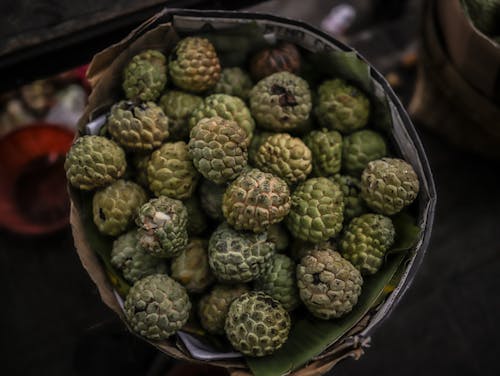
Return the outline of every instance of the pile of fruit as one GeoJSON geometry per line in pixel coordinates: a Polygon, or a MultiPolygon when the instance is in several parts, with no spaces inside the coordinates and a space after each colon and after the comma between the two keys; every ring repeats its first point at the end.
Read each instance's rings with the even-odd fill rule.
{"type": "Polygon", "coordinates": [[[122,87],[125,99],[113,105],[100,134],[78,137],[67,156],[65,166],[69,183],[78,190],[93,191],[93,220],[99,232],[115,238],[111,253],[111,263],[132,286],[125,299],[124,310],[131,329],[151,340],[166,339],[182,329],[190,317],[198,321],[208,334],[225,336],[236,350],[248,356],[263,356],[273,353],[286,342],[292,324],[290,312],[303,305],[312,315],[325,320],[336,319],[349,314],[361,294],[364,276],[376,273],[383,265],[385,253],[393,246],[395,231],[391,217],[413,202],[418,195],[419,181],[412,167],[403,160],[389,157],[385,137],[368,127],[372,104],[364,92],[342,79],[326,79],[316,89],[300,76],[301,53],[294,45],[282,42],[256,53],[249,63],[251,75],[238,66],[221,69],[216,50],[208,39],[188,37],[179,41],[168,58],[160,51],[146,50],[133,57],[124,70],[122,87]]]}

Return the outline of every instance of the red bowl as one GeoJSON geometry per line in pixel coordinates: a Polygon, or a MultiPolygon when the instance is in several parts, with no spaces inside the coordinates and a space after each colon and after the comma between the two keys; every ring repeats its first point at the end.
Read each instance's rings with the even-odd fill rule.
{"type": "Polygon", "coordinates": [[[55,231],[64,227],[69,223],[69,199],[66,189],[66,181],[64,169],[64,158],[72,143],[74,136],[72,131],[59,125],[44,123],[34,123],[12,132],[0,139],[0,226],[22,234],[43,234],[55,231]]]}

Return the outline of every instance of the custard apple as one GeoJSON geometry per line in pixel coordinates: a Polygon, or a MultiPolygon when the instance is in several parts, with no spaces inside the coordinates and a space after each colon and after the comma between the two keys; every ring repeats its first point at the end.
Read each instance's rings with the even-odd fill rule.
{"type": "Polygon", "coordinates": [[[224,219],[222,208],[222,201],[224,193],[226,189],[226,185],[218,185],[204,178],[200,186],[200,199],[201,205],[206,214],[211,218],[220,221],[224,219]]]}
{"type": "Polygon", "coordinates": [[[250,69],[252,76],[255,80],[260,80],[274,73],[285,71],[293,73],[297,73],[300,69],[301,65],[301,56],[296,46],[291,43],[281,41],[277,45],[268,47],[258,52],[256,55],[252,57],[250,64],[250,69]]]}
{"type": "Polygon", "coordinates": [[[363,282],[361,274],[352,264],[331,248],[326,247],[319,249],[315,249],[302,258],[297,268],[297,283],[301,300],[309,311],[315,316],[322,319],[326,319],[339,318],[350,312],[357,303],[361,290],[363,282]]]}
{"type": "Polygon", "coordinates": [[[274,134],[275,133],[267,132],[258,132],[253,135],[253,136],[250,144],[248,148],[248,159],[250,164],[255,165],[256,163],[256,158],[258,150],[262,144],[266,141],[268,137],[274,134]]]}
{"type": "Polygon", "coordinates": [[[349,220],[362,214],[367,212],[367,208],[361,196],[361,183],[359,179],[355,177],[347,175],[336,174],[329,179],[338,184],[343,194],[344,200],[344,221],[349,220]]]}
{"type": "Polygon", "coordinates": [[[165,56],[161,52],[154,50],[147,50],[135,55],[125,68],[123,75],[124,77],[122,86],[127,99],[146,101],[155,101],[163,90],[167,81],[167,65],[165,56]]]}
{"type": "Polygon", "coordinates": [[[274,244],[276,252],[284,252],[288,248],[290,240],[289,235],[287,231],[281,223],[277,223],[270,226],[267,231],[268,235],[268,240],[274,244]]]}
{"type": "Polygon", "coordinates": [[[203,104],[203,98],[199,96],[176,90],[170,90],[161,97],[159,101],[159,105],[163,110],[169,121],[169,133],[170,131],[169,141],[173,142],[176,141],[183,141],[188,139],[189,135],[189,126],[188,122],[193,110],[203,104]]]}
{"type": "Polygon", "coordinates": [[[187,210],[188,216],[188,221],[187,228],[189,236],[195,235],[199,235],[204,232],[208,225],[206,216],[200,204],[199,198],[193,195],[192,197],[188,199],[183,202],[187,210]]]}
{"type": "Polygon", "coordinates": [[[127,165],[124,151],[116,143],[101,136],[82,136],[76,140],[67,154],[64,166],[67,178],[71,185],[82,190],[91,190],[108,185],[124,175],[127,165]]]}
{"type": "Polygon", "coordinates": [[[126,318],[133,331],[151,340],[161,340],[166,339],[174,334],[185,325],[189,317],[191,305],[188,295],[183,287],[171,278],[163,274],[156,274],[144,278],[136,282],[130,290],[126,298],[124,305],[124,309],[126,318]]]}
{"type": "Polygon", "coordinates": [[[387,148],[384,138],[379,134],[371,130],[363,130],[352,133],[344,138],[343,151],[343,167],[346,172],[350,174],[359,176],[370,161],[382,158],[387,155],[387,148]]]}
{"type": "Polygon", "coordinates": [[[238,67],[231,68],[226,68],[222,70],[221,75],[219,80],[213,89],[214,93],[226,94],[238,97],[244,100],[246,100],[253,85],[252,81],[250,77],[245,71],[238,67]]]}
{"type": "Polygon", "coordinates": [[[361,177],[361,195],[369,207],[378,213],[386,215],[392,215],[397,213],[410,204],[416,199],[419,189],[419,180],[412,166],[403,160],[395,158],[383,158],[368,163],[361,177]]]}
{"type": "Polygon", "coordinates": [[[336,131],[329,131],[325,129],[310,132],[304,139],[304,142],[311,151],[312,155],[312,170],[315,176],[328,176],[339,172],[341,167],[342,159],[342,137],[340,133],[336,131]]]}
{"type": "Polygon", "coordinates": [[[262,232],[267,230],[270,225],[282,221],[288,213],[290,209],[290,191],[285,181],[269,173],[262,172],[257,169],[251,169],[246,172],[242,173],[236,180],[231,183],[225,192],[223,197],[222,208],[224,216],[229,224],[234,228],[238,230],[249,230],[255,232],[262,232]]]}

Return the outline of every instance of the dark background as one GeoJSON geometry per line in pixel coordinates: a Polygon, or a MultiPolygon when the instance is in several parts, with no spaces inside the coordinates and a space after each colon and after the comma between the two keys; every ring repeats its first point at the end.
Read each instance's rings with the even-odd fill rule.
{"type": "MultiPolygon", "coordinates": [[[[489,161],[452,147],[417,124],[425,148],[435,177],[438,193],[437,214],[430,247],[421,269],[403,300],[372,338],[372,345],[359,361],[346,360],[331,372],[335,375],[500,375],[497,320],[500,313],[500,220],[499,167],[497,162],[489,161]]],[[[114,314],[101,302],[96,289],[82,267],[74,250],[70,228],[48,236],[31,238],[0,231],[0,375],[165,375],[173,362],[127,332],[114,314]]],[[[46,73],[58,65],[67,67],[83,63],[99,49],[120,39],[135,21],[146,18],[158,8],[159,1],[106,0],[69,2],[60,0],[34,1],[23,0],[2,5],[3,18],[0,29],[0,69],[10,69],[10,79],[20,83],[32,76],[46,73]],[[25,53],[36,53],[33,47],[61,37],[73,30],[93,30],[98,21],[118,19],[124,16],[121,26],[112,32],[99,30],[107,37],[89,41],[72,54],[56,54],[58,62],[38,64],[33,60],[14,66],[8,64],[21,56],[15,50],[26,45],[25,53]]],[[[414,48],[418,34],[420,1],[398,2],[382,1],[382,8],[370,8],[369,1],[354,1],[361,11],[348,40],[383,73],[396,73],[401,83],[395,88],[405,104],[410,100],[415,79],[415,68],[400,68],[400,53],[414,48]]],[[[338,1],[274,1],[258,4],[251,10],[259,10],[304,20],[318,26],[320,21],[338,1]]],[[[238,2],[202,2],[199,7],[238,7],[238,2]]],[[[71,48],[63,43],[59,48],[71,48]]]]}

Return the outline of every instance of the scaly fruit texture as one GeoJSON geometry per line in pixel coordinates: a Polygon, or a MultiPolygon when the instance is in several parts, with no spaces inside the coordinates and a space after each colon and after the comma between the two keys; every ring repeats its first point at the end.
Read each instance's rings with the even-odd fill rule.
{"type": "Polygon", "coordinates": [[[195,190],[199,177],[199,175],[193,164],[188,151],[188,147],[184,141],[180,141],[173,143],[165,143],[157,150],[152,153],[147,166],[147,175],[149,183],[149,187],[156,196],[164,195],[172,198],[181,200],[189,198],[195,190]]]}
{"type": "Polygon", "coordinates": [[[124,77],[122,86],[127,99],[146,101],[155,101],[159,96],[163,90],[167,81],[167,65],[165,56],[161,52],[154,50],[147,50],[135,55],[125,68],[123,75],[124,77]]]}
{"type": "Polygon", "coordinates": [[[250,164],[255,165],[256,163],[256,158],[258,150],[262,144],[266,141],[268,137],[274,134],[275,133],[267,132],[258,132],[253,135],[249,148],[248,146],[248,159],[250,164]]]}
{"type": "Polygon", "coordinates": [[[147,276],[157,274],[167,274],[167,266],[164,260],[153,256],[145,252],[138,247],[138,242],[137,229],[134,229],[118,237],[113,243],[111,254],[111,264],[122,272],[123,277],[129,282],[133,283],[147,276]]]}
{"type": "Polygon", "coordinates": [[[207,252],[208,242],[202,239],[194,238],[189,241],[189,242],[186,248],[178,255],[172,259],[171,266],[171,277],[180,283],[191,293],[199,293],[203,291],[215,281],[215,279],[208,265],[208,257],[207,252]]]}
{"type": "Polygon", "coordinates": [[[246,100],[253,85],[252,81],[250,77],[245,71],[238,67],[232,67],[223,69],[219,80],[213,89],[214,93],[226,94],[238,97],[244,100],[246,100]]]}
{"type": "Polygon", "coordinates": [[[179,41],[170,56],[169,63],[169,72],[173,82],[176,86],[184,90],[195,93],[200,93],[213,88],[219,80],[221,68],[215,49],[208,39],[197,37],[188,37],[179,41]]]}
{"type": "Polygon", "coordinates": [[[177,256],[186,246],[188,242],[187,223],[188,217],[187,210],[181,201],[169,198],[165,196],[160,196],[149,201],[140,208],[136,219],[136,223],[139,228],[138,234],[139,245],[143,250],[156,257],[169,258],[177,256]]]}
{"type": "Polygon", "coordinates": [[[67,154],[64,166],[67,178],[71,185],[82,190],[91,190],[108,185],[122,176],[125,172],[127,165],[125,157],[125,153],[116,143],[101,136],[83,136],[76,140],[67,154]]]}
{"type": "Polygon", "coordinates": [[[370,101],[362,91],[340,79],[334,79],[323,82],[320,86],[318,90],[317,104],[315,108],[315,113],[318,120],[321,125],[330,129],[337,130],[343,133],[348,133],[366,126],[370,113],[370,101]]]}
{"type": "Polygon", "coordinates": [[[359,176],[370,161],[382,158],[387,155],[387,148],[384,138],[379,134],[371,130],[362,130],[352,133],[344,138],[343,151],[343,169],[349,174],[359,176]]]}
{"type": "Polygon", "coordinates": [[[368,163],[362,175],[361,180],[362,197],[370,208],[378,213],[386,215],[392,215],[397,213],[410,204],[416,199],[419,189],[419,182],[418,177],[411,165],[401,159],[393,158],[383,158],[368,163]]]}
{"type": "Polygon", "coordinates": [[[253,280],[258,277],[270,267],[269,262],[274,252],[274,244],[267,240],[267,233],[262,233],[256,234],[248,232],[238,232],[227,225],[227,223],[223,223],[215,230],[210,238],[208,251],[209,255],[209,263],[212,270],[217,279],[221,282],[228,283],[245,283],[253,280]]]}
{"type": "Polygon", "coordinates": [[[287,341],[291,325],[290,317],[287,311],[273,298],[261,292],[248,292],[236,299],[231,303],[225,324],[225,331],[228,339],[235,349],[248,356],[259,357],[271,354],[280,348],[287,341]]]}
{"type": "Polygon", "coordinates": [[[195,235],[199,235],[204,232],[208,225],[206,216],[202,208],[198,197],[194,196],[188,199],[183,202],[187,210],[188,216],[188,221],[187,228],[189,236],[195,235]]]}
{"type": "Polygon", "coordinates": [[[255,129],[255,123],[251,115],[249,110],[243,100],[235,96],[224,94],[213,94],[205,98],[203,104],[194,109],[189,120],[190,129],[193,129],[203,118],[219,117],[229,121],[233,121],[245,131],[247,143],[248,145],[255,129]]]}
{"type": "Polygon", "coordinates": [[[220,117],[202,118],[198,123],[191,131],[189,145],[189,154],[193,161],[195,167],[205,178],[217,184],[222,184],[236,178],[247,165],[247,153],[246,132],[233,121],[227,120],[220,117]]]}
{"type": "Polygon", "coordinates": [[[275,174],[284,180],[291,186],[301,181],[305,180],[312,170],[312,155],[311,151],[301,139],[293,137],[286,133],[278,133],[268,137],[259,148],[255,157],[255,162],[256,166],[263,171],[275,174]]]}
{"type": "Polygon", "coordinates": [[[299,185],[292,195],[290,212],[285,222],[292,235],[297,238],[314,243],[323,242],[338,234],[342,228],[344,206],[343,195],[338,185],[323,177],[309,179],[299,185]]]}
{"type": "Polygon", "coordinates": [[[300,77],[288,72],[275,73],[259,81],[251,90],[249,99],[251,112],[260,128],[279,132],[291,130],[302,127],[309,119],[312,105],[311,102],[311,95],[308,83],[300,77]]]}
{"type": "Polygon", "coordinates": [[[93,220],[99,231],[104,234],[114,236],[118,235],[125,231],[133,222],[138,210],[147,200],[147,196],[144,190],[137,184],[130,181],[122,180],[118,180],[109,186],[99,191],[94,194],[92,203],[93,207],[93,220]]]}
{"type": "Polygon", "coordinates": [[[201,205],[206,214],[211,218],[220,221],[224,219],[224,216],[222,210],[222,202],[224,193],[226,189],[226,185],[218,185],[214,183],[209,180],[203,179],[203,180],[200,186],[200,199],[201,205]]]}
{"type": "Polygon", "coordinates": [[[225,192],[223,197],[222,208],[224,216],[229,224],[237,230],[248,230],[256,233],[266,231],[269,226],[283,220],[290,210],[290,191],[285,181],[269,173],[263,172],[257,169],[251,169],[242,174],[231,183],[225,192]]]}
{"type": "Polygon", "coordinates": [[[367,211],[367,208],[361,196],[361,183],[359,179],[355,177],[348,175],[336,174],[329,179],[338,184],[343,194],[344,200],[344,221],[349,220],[355,217],[359,216],[367,211]]]}
{"type": "Polygon", "coordinates": [[[289,247],[290,238],[288,233],[284,226],[280,223],[277,223],[270,226],[267,231],[268,235],[268,240],[275,244],[275,250],[278,252],[283,252],[289,247]]]}
{"type": "Polygon", "coordinates": [[[274,73],[285,71],[292,73],[296,73],[300,70],[301,64],[301,56],[296,46],[291,43],[285,42],[279,42],[277,45],[268,47],[260,51],[252,57],[250,64],[250,69],[252,76],[255,80],[259,80],[268,76],[274,73]]]}
{"type": "Polygon", "coordinates": [[[107,120],[108,132],[116,142],[126,149],[134,151],[149,151],[159,147],[169,134],[168,128],[169,124],[168,119],[161,108],[153,102],[144,102],[136,104],[130,101],[121,101],[112,106],[109,116],[107,120]]]}
{"type": "Polygon", "coordinates": [[[198,309],[198,315],[202,326],[208,333],[224,335],[224,325],[226,320],[230,305],[234,300],[250,290],[248,288],[245,284],[229,285],[217,284],[210,292],[201,298],[198,309]]]}
{"type": "Polygon", "coordinates": [[[255,281],[254,286],[256,290],[264,292],[282,304],[283,308],[288,311],[292,311],[299,306],[300,300],[296,283],[296,266],[292,259],[282,254],[275,254],[271,261],[271,267],[255,281]]]}
{"type": "Polygon", "coordinates": [[[340,241],[340,248],[342,252],[342,256],[348,260],[364,275],[368,275],[376,273],[382,264],[385,255],[394,242],[395,234],[395,230],[390,218],[377,214],[365,214],[353,219],[348,225],[344,231],[340,241]]]}
{"type": "Polygon", "coordinates": [[[315,316],[322,319],[326,319],[339,318],[350,312],[357,302],[362,288],[363,280],[360,273],[350,262],[345,259],[337,252],[330,248],[321,248],[312,251],[302,258],[297,268],[297,283],[301,300],[309,311],[315,316]]]}
{"type": "Polygon", "coordinates": [[[336,131],[328,131],[326,128],[321,130],[316,130],[311,132],[304,138],[304,142],[311,151],[312,155],[312,170],[315,176],[328,176],[339,172],[341,167],[342,159],[342,146],[343,142],[341,134],[336,131]]]}
{"type": "Polygon", "coordinates": [[[161,97],[159,101],[159,105],[163,110],[169,121],[169,130],[170,134],[169,139],[171,141],[180,141],[187,140],[189,136],[189,119],[194,109],[203,104],[203,98],[199,96],[176,90],[170,90],[161,97]]]}
{"type": "Polygon", "coordinates": [[[124,305],[124,309],[127,320],[133,331],[151,340],[161,340],[166,339],[174,334],[185,325],[189,317],[191,306],[188,295],[182,286],[167,275],[159,274],[146,277],[136,282],[130,290],[126,298],[124,305]]]}

